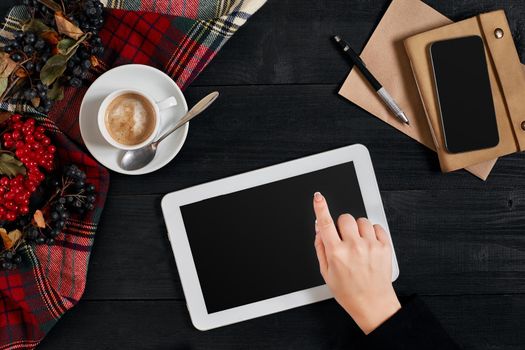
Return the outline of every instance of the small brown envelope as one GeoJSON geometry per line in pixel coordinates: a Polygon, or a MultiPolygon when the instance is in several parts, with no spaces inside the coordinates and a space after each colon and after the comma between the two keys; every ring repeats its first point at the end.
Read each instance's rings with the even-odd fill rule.
{"type": "MultiPolygon", "coordinates": [[[[431,149],[436,150],[425,112],[404,46],[404,40],[417,34],[453,23],[452,21],[419,0],[393,0],[362,52],[360,56],[371,71],[391,94],[410,120],[409,126],[400,123],[383,104],[375,92],[363,78],[358,70],[353,68],[338,93],[385,122],[431,149]]],[[[486,160],[465,168],[469,171],[483,180],[487,178],[497,159],[486,160]]]]}

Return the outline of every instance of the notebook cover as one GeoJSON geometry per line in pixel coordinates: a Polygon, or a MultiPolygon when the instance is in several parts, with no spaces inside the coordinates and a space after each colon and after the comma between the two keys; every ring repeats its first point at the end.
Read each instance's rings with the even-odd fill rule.
{"type": "MultiPolygon", "coordinates": [[[[435,150],[434,143],[408,58],[402,41],[410,36],[452,23],[448,18],[419,0],[393,0],[367,43],[360,56],[371,71],[391,94],[410,120],[409,126],[399,122],[384,105],[375,92],[363,78],[357,68],[352,70],[341,87],[339,94],[400,131],[431,149],[435,150]]],[[[467,167],[466,170],[484,180],[487,178],[497,159],[495,159],[467,167]]]]}
{"type": "MultiPolygon", "coordinates": [[[[507,21],[503,10],[498,10],[480,15],[409,37],[404,42],[423,104],[426,110],[426,114],[435,143],[442,171],[451,171],[509,154],[520,150],[521,144],[525,145],[525,134],[520,125],[524,119],[525,109],[523,102],[525,95],[525,78],[507,21]],[[432,42],[468,36],[476,35],[483,38],[486,58],[488,75],[490,82],[499,135],[499,142],[497,146],[483,149],[451,154],[446,148],[434,78],[429,49],[432,42]],[[498,39],[493,32],[500,30],[507,34],[498,39]]],[[[475,122],[468,131],[475,134],[476,126],[475,122]]]]}

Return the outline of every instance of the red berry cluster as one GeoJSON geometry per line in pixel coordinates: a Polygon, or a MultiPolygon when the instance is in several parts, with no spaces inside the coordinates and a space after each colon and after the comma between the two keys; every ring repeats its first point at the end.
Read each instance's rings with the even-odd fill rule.
{"type": "Polygon", "coordinates": [[[0,220],[14,221],[20,215],[28,214],[29,210],[29,199],[31,195],[45,178],[43,171],[50,172],[54,166],[54,155],[56,151],[56,147],[51,144],[50,138],[45,135],[45,128],[42,126],[36,126],[35,119],[27,118],[24,122],[21,115],[16,114],[11,117],[8,122],[8,131],[3,134],[3,145],[5,150],[12,151],[16,157],[23,163],[26,168],[26,176],[18,175],[12,178],[6,176],[0,177],[0,220]]]}

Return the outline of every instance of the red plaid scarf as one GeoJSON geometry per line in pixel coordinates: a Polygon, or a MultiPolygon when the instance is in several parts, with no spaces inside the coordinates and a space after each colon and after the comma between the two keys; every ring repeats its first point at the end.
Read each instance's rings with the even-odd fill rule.
{"type": "MultiPolygon", "coordinates": [[[[76,163],[87,173],[89,182],[96,184],[98,195],[97,208],[81,221],[69,219],[65,235],[59,236],[54,246],[24,247],[24,262],[17,271],[0,272],[0,350],[34,348],[65,312],[77,303],[84,291],[89,258],[94,236],[104,204],[109,183],[109,175],[107,171],[84,153],[63,134],[82,144],[78,123],[78,114],[81,101],[88,88],[67,88],[64,99],[55,105],[47,118],[40,117],[53,134],[54,143],[58,146],[60,163],[76,163]]],[[[92,80],[110,68],[127,63],[138,63],[150,65],[162,70],[172,77],[183,91],[207,65],[224,44],[246,20],[264,4],[265,0],[199,0],[176,1],[172,0],[108,0],[105,24],[100,34],[106,50],[100,66],[92,72],[92,80]]],[[[14,8],[6,19],[4,31],[18,30],[26,15],[22,8],[14,8]]],[[[3,104],[0,109],[13,111],[16,106],[3,104]]],[[[35,112],[31,107],[24,106],[24,111],[35,112]]]]}
{"type": "Polygon", "coordinates": [[[95,209],[80,220],[74,216],[69,219],[64,233],[58,236],[53,246],[41,245],[33,247],[27,245],[22,248],[23,262],[15,271],[0,271],[0,350],[11,349],[23,349],[35,347],[60,317],[80,299],[85,288],[87,268],[96,228],[104,205],[109,184],[109,176],[108,171],[83,152],[47,118],[39,117],[39,119],[47,129],[57,147],[59,164],[76,164],[87,174],[87,182],[92,183],[96,186],[98,195],[95,209]]]}

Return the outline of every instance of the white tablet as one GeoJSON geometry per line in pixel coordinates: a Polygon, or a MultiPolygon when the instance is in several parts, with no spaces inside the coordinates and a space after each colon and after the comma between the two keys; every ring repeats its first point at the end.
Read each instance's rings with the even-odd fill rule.
{"type": "MultiPolygon", "coordinates": [[[[320,191],[325,196],[335,220],[340,214],[348,212],[357,217],[367,217],[374,223],[380,224],[389,232],[386,218],[368,150],[363,145],[353,145],[196,186],[168,194],[162,199],[162,208],[192,323],[198,330],[206,330],[324,300],[332,297],[320,274],[314,247],[314,215],[312,205],[313,192],[320,191]]],[[[392,281],[396,279],[399,273],[394,253],[392,281]]]]}

